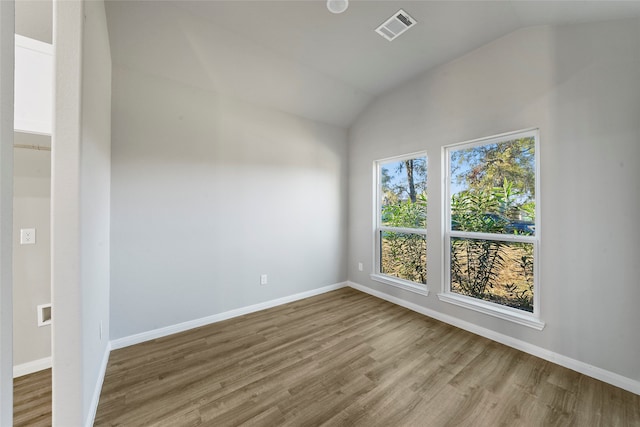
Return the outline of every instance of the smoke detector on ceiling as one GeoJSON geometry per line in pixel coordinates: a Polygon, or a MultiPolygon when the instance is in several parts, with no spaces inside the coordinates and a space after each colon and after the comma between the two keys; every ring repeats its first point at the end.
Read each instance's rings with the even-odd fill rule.
{"type": "Polygon", "coordinates": [[[378,27],[375,31],[386,39],[392,41],[417,23],[418,22],[401,9],[386,21],[378,27]]]}
{"type": "Polygon", "coordinates": [[[338,14],[344,12],[348,8],[349,4],[348,5],[348,0],[327,0],[327,7],[329,11],[335,14],[338,14]]]}

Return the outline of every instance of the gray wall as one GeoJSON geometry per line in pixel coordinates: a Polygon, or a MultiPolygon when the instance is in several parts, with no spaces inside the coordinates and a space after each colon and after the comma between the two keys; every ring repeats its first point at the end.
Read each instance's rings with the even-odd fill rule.
{"type": "Polygon", "coordinates": [[[640,228],[638,224],[640,197],[640,20],[557,27],[537,27],[517,31],[417,78],[383,96],[364,113],[350,130],[349,173],[349,280],[420,305],[636,380],[640,380],[640,342],[637,330],[640,318],[637,302],[640,298],[640,228]],[[443,145],[530,127],[540,127],[541,197],[541,241],[540,310],[546,329],[538,331],[438,301],[436,294],[442,287],[442,225],[441,150],[443,145]],[[372,169],[373,160],[426,149],[429,157],[428,287],[432,293],[426,298],[369,280],[373,266],[372,169]],[[366,265],[364,273],[357,270],[359,260],[366,265]]]}
{"type": "MultiPolygon", "coordinates": [[[[14,336],[14,366],[51,356],[51,325],[37,327],[37,305],[51,302],[50,216],[51,168],[51,151],[16,148],[14,152],[14,177],[13,266],[14,280],[13,284],[14,336]],[[20,228],[36,228],[36,245],[20,245],[20,228]]],[[[50,137],[15,133],[14,140],[15,144],[50,146],[50,137]]]]}
{"type": "Polygon", "coordinates": [[[111,340],[342,282],[346,279],[346,132],[340,129],[181,85],[165,79],[114,67],[112,132],[113,140],[112,169],[111,340]],[[269,284],[261,287],[259,274],[268,274],[269,284]]]}
{"type": "MultiPolygon", "coordinates": [[[[14,214],[13,232],[14,250],[14,300],[14,366],[51,356],[51,326],[37,327],[37,304],[51,303],[50,214],[51,161],[51,153],[47,151],[37,151],[17,149],[15,153],[14,214]],[[19,228],[35,227],[37,231],[37,245],[19,246],[19,228]]],[[[15,2],[15,33],[48,43],[52,43],[52,0],[20,0],[15,2]]],[[[14,135],[16,144],[51,146],[51,137],[18,133],[14,135]]]]}
{"type": "Polygon", "coordinates": [[[0,425],[11,425],[13,409],[12,371],[13,367],[12,358],[12,272],[13,220],[13,139],[14,47],[14,18],[15,14],[13,2],[0,2],[0,425]]]}
{"type": "Polygon", "coordinates": [[[47,43],[52,43],[53,5],[53,0],[15,0],[15,33],[47,43]]]}

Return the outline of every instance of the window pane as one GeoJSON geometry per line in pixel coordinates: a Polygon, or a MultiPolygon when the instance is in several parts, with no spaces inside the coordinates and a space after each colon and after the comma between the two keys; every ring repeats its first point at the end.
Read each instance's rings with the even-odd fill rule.
{"type": "Polygon", "coordinates": [[[424,235],[381,231],[380,236],[381,248],[380,252],[381,256],[380,264],[381,268],[381,273],[407,280],[419,283],[426,284],[426,240],[424,235]]]}
{"type": "Polygon", "coordinates": [[[504,142],[482,145],[450,151],[449,159],[451,170],[451,230],[505,234],[535,235],[535,137],[524,137],[504,142]]]}
{"type": "Polygon", "coordinates": [[[451,291],[457,293],[530,312],[533,312],[533,253],[534,245],[530,243],[519,243],[451,237],[451,291]]]}
{"type": "Polygon", "coordinates": [[[385,163],[380,166],[380,199],[381,205],[380,219],[383,226],[414,228],[426,228],[426,207],[427,203],[426,192],[427,166],[426,157],[419,157],[414,159],[385,163]]]}

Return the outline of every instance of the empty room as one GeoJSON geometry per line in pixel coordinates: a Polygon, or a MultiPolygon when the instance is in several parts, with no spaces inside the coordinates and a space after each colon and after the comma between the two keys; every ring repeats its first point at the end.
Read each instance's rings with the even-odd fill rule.
{"type": "Polygon", "coordinates": [[[376,1],[370,0],[246,1],[37,1],[0,2],[1,249],[0,424],[72,426],[549,426],[640,426],[640,226],[640,1],[376,1]],[[13,114],[11,90],[25,76],[11,47],[25,41],[51,52],[49,128],[46,141],[46,177],[38,181],[50,209],[43,225],[33,223],[14,189],[24,189],[35,167],[13,114]],[[50,277],[38,278],[19,261],[37,250],[50,256],[50,277]],[[40,300],[23,303],[26,277],[49,289],[40,300]],[[47,308],[46,329],[37,329],[36,306],[47,308]],[[32,329],[46,338],[31,359],[25,349],[38,343],[32,329]],[[31,246],[22,246],[23,229],[39,236],[31,246]]]}

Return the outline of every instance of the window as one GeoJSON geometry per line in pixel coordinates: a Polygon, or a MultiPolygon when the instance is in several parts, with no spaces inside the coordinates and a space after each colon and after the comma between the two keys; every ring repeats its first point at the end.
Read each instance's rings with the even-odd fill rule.
{"type": "Polygon", "coordinates": [[[426,230],[427,198],[426,194],[427,176],[427,159],[425,153],[420,153],[376,162],[376,239],[375,262],[376,270],[371,279],[426,295],[426,230]]]}
{"type": "Polygon", "coordinates": [[[536,129],[498,136],[445,147],[446,172],[445,187],[445,277],[444,290],[439,299],[540,329],[545,325],[538,320],[537,257],[539,243],[538,204],[538,179],[536,155],[538,144],[538,134],[536,129]]]}

